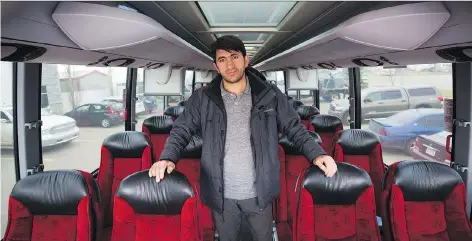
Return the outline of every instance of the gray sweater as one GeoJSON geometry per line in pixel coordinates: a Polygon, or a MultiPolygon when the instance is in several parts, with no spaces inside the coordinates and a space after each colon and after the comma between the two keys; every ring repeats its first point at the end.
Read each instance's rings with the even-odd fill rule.
{"type": "Polygon", "coordinates": [[[256,177],[252,150],[250,138],[251,134],[250,127],[250,118],[252,102],[251,91],[250,86],[248,81],[245,90],[237,96],[225,90],[221,81],[221,93],[227,115],[227,127],[225,147],[224,166],[223,178],[224,178],[224,197],[230,199],[242,200],[257,197],[255,183],[256,177]]]}

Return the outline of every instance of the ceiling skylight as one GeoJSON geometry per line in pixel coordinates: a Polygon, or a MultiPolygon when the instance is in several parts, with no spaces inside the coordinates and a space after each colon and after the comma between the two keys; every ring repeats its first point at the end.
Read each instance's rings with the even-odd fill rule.
{"type": "Polygon", "coordinates": [[[199,1],[198,3],[202,11],[211,27],[239,27],[243,26],[262,27],[276,27],[283,19],[296,3],[296,1],[284,2],[211,2],[199,1]]]}

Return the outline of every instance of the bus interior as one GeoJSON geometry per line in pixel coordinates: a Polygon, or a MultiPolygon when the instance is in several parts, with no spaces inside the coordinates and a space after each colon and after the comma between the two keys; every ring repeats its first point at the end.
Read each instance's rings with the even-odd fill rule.
{"type": "MultiPolygon", "coordinates": [[[[298,114],[301,122],[338,164],[338,172],[331,180],[320,174],[282,132],[279,141],[279,152],[281,191],[273,206],[273,240],[382,241],[471,241],[472,166],[472,2],[462,1],[407,2],[396,1],[285,1],[1,1],[1,183],[1,236],[3,241],[73,241],[219,240],[210,211],[199,199],[199,162],[202,149],[202,138],[196,134],[185,149],[175,171],[158,184],[145,172],[157,161],[174,122],[185,110],[186,102],[195,91],[208,85],[218,74],[213,67],[210,46],[218,37],[233,34],[243,40],[250,62],[246,71],[279,88],[298,114]]],[[[253,240],[248,224],[243,221],[241,240],[253,240]]]]}

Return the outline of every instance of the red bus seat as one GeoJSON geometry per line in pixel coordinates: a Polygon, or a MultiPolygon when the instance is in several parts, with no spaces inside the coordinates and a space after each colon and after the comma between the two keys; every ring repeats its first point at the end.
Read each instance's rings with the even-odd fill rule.
{"type": "Polygon", "coordinates": [[[176,106],[171,106],[166,108],[164,112],[164,115],[167,116],[171,116],[174,121],[177,119],[180,114],[182,114],[185,108],[186,107],[178,105],[176,106]]]}
{"type": "Polygon", "coordinates": [[[371,178],[374,186],[377,206],[377,210],[380,210],[380,200],[382,180],[385,172],[385,168],[383,162],[382,151],[380,141],[377,135],[371,131],[359,129],[351,129],[347,130],[343,130],[340,134],[335,147],[334,156],[335,161],[349,163],[357,166],[367,171],[371,178]]]}
{"type": "Polygon", "coordinates": [[[304,128],[309,129],[310,127],[310,122],[312,117],[321,113],[319,111],[316,107],[312,106],[300,105],[302,106],[297,106],[295,109],[299,116],[301,120],[301,123],[306,127],[304,128]]]}
{"type": "MultiPolygon", "coordinates": [[[[201,155],[202,150],[203,142],[202,138],[198,135],[194,135],[191,139],[188,145],[184,149],[178,162],[177,161],[176,169],[187,177],[191,185],[195,187],[198,193],[200,192],[200,177],[201,155]]],[[[202,207],[199,211],[200,217],[199,221],[201,226],[202,226],[204,239],[206,241],[210,241],[214,240],[215,231],[215,227],[211,210],[210,208],[204,205],[199,201],[202,207]]]]}
{"type": "Polygon", "coordinates": [[[367,172],[353,165],[343,163],[339,163],[337,173],[329,179],[318,167],[313,165],[300,175],[297,185],[297,190],[296,201],[292,202],[294,211],[293,238],[294,241],[361,241],[380,241],[381,239],[376,217],[376,210],[374,192],[370,178],[367,172]]]}
{"type": "Polygon", "coordinates": [[[382,193],[382,200],[384,235],[386,241],[414,240],[425,241],[461,241],[472,240],[472,226],[467,216],[466,205],[466,189],[461,177],[457,172],[448,166],[438,163],[427,161],[403,161],[392,164],[385,175],[382,193]]]}
{"type": "Polygon", "coordinates": [[[115,202],[112,241],[176,241],[201,240],[199,226],[197,222],[199,215],[197,209],[198,202],[194,190],[185,176],[178,171],[174,171],[170,174],[165,173],[165,177],[158,184],[155,179],[149,177],[148,170],[144,170],[131,175],[124,179],[121,183],[114,197],[115,202]]]}
{"type": "Polygon", "coordinates": [[[316,132],[320,136],[322,140],[323,146],[322,146],[326,153],[332,156],[334,155],[334,143],[337,135],[343,130],[343,126],[342,122],[338,117],[330,115],[321,114],[319,115],[315,115],[311,120],[310,126],[309,130],[316,132]]]}
{"type": "Polygon", "coordinates": [[[101,194],[102,200],[102,207],[104,218],[104,236],[102,240],[109,240],[109,236],[111,232],[113,209],[113,197],[121,181],[129,175],[142,170],[149,169],[152,164],[152,156],[151,143],[145,134],[141,132],[129,131],[125,131],[108,136],[103,143],[101,151],[101,161],[97,179],[101,194]]]}
{"type": "Polygon", "coordinates": [[[28,176],[17,182],[12,191],[9,199],[8,214],[8,222],[4,238],[5,241],[21,241],[25,240],[44,241],[58,240],[65,241],[73,241],[77,240],[90,241],[98,240],[99,230],[101,219],[99,211],[99,203],[100,199],[97,190],[96,184],[91,174],[85,172],[73,170],[58,170],[56,171],[47,171],[28,176]]]}
{"type": "Polygon", "coordinates": [[[142,132],[146,134],[149,138],[152,144],[153,154],[157,160],[161,154],[167,139],[173,126],[174,120],[169,116],[154,116],[148,118],[143,121],[142,132]]]}
{"type": "Polygon", "coordinates": [[[286,165],[285,153],[282,146],[278,144],[278,153],[280,165],[280,178],[281,188],[279,196],[274,200],[273,205],[273,216],[276,223],[285,222],[287,222],[287,204],[288,206],[287,198],[286,177],[285,178],[286,173],[286,169],[285,165],[286,165]]]}
{"type": "MultiPolygon", "coordinates": [[[[279,240],[283,241],[292,239],[292,232],[291,232],[293,216],[292,203],[295,197],[295,188],[297,179],[302,171],[310,166],[311,162],[307,160],[303,154],[290,142],[286,136],[281,136],[279,139],[279,145],[282,147],[285,154],[285,165],[280,165],[285,167],[285,183],[281,183],[281,189],[285,189],[281,192],[279,200],[286,199],[286,204],[282,203],[279,203],[277,212],[282,215],[286,215],[286,220],[281,220],[276,224],[279,240]],[[282,197],[282,195],[286,195],[286,197],[282,197]]],[[[317,143],[322,144],[321,139],[317,133],[309,131],[310,135],[315,139],[317,143]]]]}

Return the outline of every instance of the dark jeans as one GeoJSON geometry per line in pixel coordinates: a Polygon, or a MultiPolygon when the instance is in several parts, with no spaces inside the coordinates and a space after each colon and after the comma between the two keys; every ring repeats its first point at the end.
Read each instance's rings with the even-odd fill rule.
{"type": "Polygon", "coordinates": [[[248,227],[251,231],[254,241],[272,241],[272,225],[273,221],[272,212],[272,205],[270,205],[261,211],[257,204],[257,198],[251,198],[253,199],[242,200],[224,199],[224,211],[222,215],[213,211],[213,215],[220,241],[240,241],[242,218],[244,217],[248,223],[248,227]]]}

